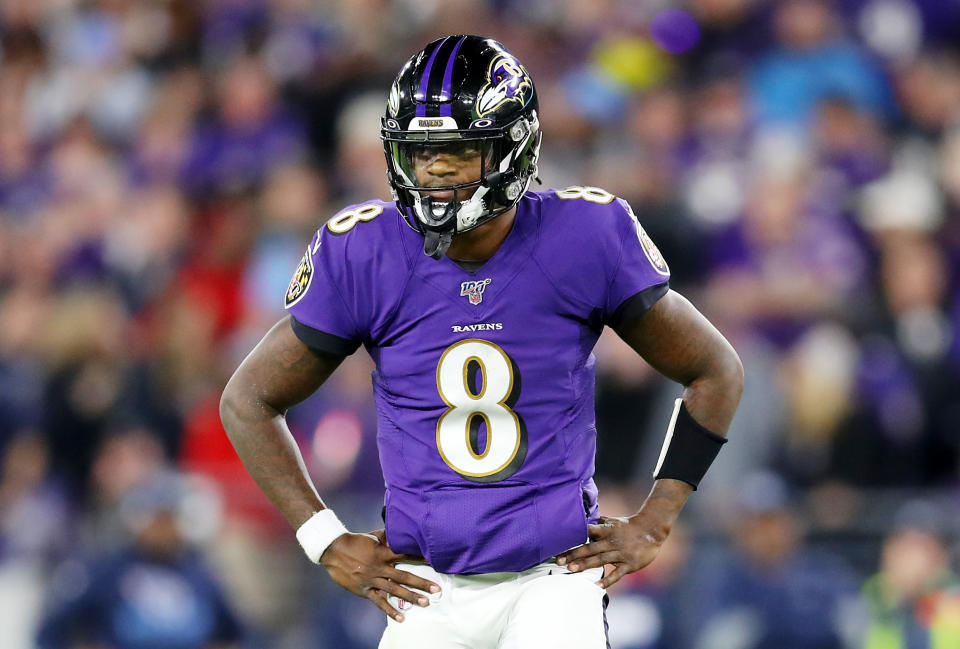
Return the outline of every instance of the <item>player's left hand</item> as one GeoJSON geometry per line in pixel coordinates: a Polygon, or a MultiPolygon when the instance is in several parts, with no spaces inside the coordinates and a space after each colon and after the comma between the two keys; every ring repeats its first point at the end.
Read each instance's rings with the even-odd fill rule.
{"type": "Polygon", "coordinates": [[[558,555],[557,562],[560,566],[567,565],[572,572],[579,572],[586,569],[612,564],[615,568],[596,583],[603,588],[608,588],[626,575],[646,567],[655,559],[666,536],[660,523],[641,513],[628,518],[601,516],[597,524],[587,526],[591,542],[558,555]]]}

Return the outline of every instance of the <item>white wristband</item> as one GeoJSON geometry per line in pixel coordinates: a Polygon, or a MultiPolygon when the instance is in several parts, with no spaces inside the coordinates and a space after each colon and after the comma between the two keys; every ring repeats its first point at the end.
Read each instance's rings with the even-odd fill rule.
{"type": "Polygon", "coordinates": [[[313,514],[313,516],[301,525],[296,532],[296,537],[307,556],[313,563],[319,563],[320,559],[324,552],[335,539],[348,532],[347,528],[343,525],[331,509],[324,509],[313,514]]]}

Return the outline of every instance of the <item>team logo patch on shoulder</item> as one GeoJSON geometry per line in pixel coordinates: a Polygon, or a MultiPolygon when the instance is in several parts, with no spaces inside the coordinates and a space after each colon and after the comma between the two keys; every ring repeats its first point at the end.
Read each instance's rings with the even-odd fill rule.
{"type": "Polygon", "coordinates": [[[290,308],[300,300],[309,288],[314,271],[310,247],[308,247],[296,269],[287,289],[285,296],[285,308],[290,308]]]}
{"type": "Polygon", "coordinates": [[[462,282],[460,296],[468,297],[470,304],[475,305],[479,305],[482,301],[483,297],[483,293],[487,285],[493,281],[489,278],[477,281],[470,281],[462,282]]]}
{"type": "Polygon", "coordinates": [[[637,220],[635,221],[638,237],[645,254],[647,258],[658,273],[662,275],[669,275],[670,273],[668,266],[664,258],[655,244],[637,220]]]}

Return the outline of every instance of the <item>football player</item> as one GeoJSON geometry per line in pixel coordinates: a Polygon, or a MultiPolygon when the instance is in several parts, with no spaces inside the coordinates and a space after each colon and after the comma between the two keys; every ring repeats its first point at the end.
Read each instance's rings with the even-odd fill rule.
{"type": "Polygon", "coordinates": [[[434,41],[407,61],[391,87],[381,131],[395,203],[372,201],[348,207],[328,220],[310,241],[284,297],[289,315],[275,325],[242,363],[225,389],[220,408],[225,428],[249,472],[293,526],[306,554],[344,588],[377,604],[389,617],[380,648],[605,648],[604,589],[653,560],[680,511],[719,450],[742,392],[742,365],[730,344],[686,299],[669,289],[669,268],[627,203],[599,188],[579,186],[541,192],[527,191],[536,174],[541,141],[536,90],[527,70],[498,41],[457,34],[434,41]],[[374,360],[373,387],[378,411],[378,443],[385,483],[385,530],[350,534],[316,493],[284,420],[285,410],[310,395],[362,343],[374,360]],[[600,516],[593,474],[595,448],[593,347],[604,326],[610,326],[656,369],[685,387],[669,422],[652,492],[637,513],[624,519],[600,516]]]}

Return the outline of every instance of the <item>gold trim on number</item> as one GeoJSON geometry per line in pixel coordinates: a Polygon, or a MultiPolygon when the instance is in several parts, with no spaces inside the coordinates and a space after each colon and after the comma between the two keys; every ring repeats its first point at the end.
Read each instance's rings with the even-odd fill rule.
{"type": "Polygon", "coordinates": [[[485,364],[478,356],[471,356],[466,359],[463,368],[463,376],[465,392],[470,399],[478,401],[484,397],[488,383],[485,364]],[[474,394],[470,388],[468,372],[471,361],[476,361],[480,368],[481,386],[478,394],[474,394]]]}
{"type": "MultiPolygon", "coordinates": [[[[477,411],[469,414],[466,425],[466,438],[467,448],[470,454],[476,459],[484,460],[491,448],[491,423],[488,417],[485,413],[477,411]],[[486,429],[487,433],[484,451],[479,455],[475,453],[470,434],[471,430],[471,424],[475,416],[481,417],[486,424],[486,429]]],[[[479,432],[478,434],[478,442],[479,440],[479,432]]]]}

